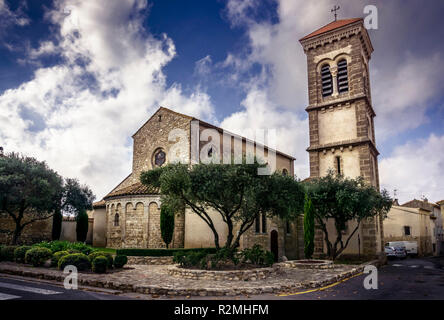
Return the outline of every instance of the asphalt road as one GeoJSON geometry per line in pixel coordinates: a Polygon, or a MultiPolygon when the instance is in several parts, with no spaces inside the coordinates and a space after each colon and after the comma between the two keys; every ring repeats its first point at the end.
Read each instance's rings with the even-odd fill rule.
{"type": "Polygon", "coordinates": [[[378,270],[378,289],[365,289],[364,285],[364,279],[368,274],[357,276],[331,287],[325,289],[312,292],[302,291],[291,295],[283,296],[270,295],[258,297],[253,296],[252,299],[315,300],[429,300],[444,299],[444,258],[436,258],[414,259],[409,258],[404,260],[397,260],[389,261],[388,265],[384,266],[378,270]]]}
{"type": "Polygon", "coordinates": [[[3,300],[123,300],[129,299],[128,297],[111,294],[101,293],[82,290],[66,290],[63,286],[53,285],[36,281],[28,280],[24,278],[20,279],[16,277],[8,277],[0,276],[0,301],[3,300]]]}

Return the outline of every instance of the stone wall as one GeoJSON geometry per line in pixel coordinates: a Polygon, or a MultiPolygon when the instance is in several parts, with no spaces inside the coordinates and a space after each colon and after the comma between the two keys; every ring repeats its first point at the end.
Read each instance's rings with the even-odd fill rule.
{"type": "Polygon", "coordinates": [[[222,271],[199,270],[185,269],[181,268],[177,266],[172,266],[168,268],[168,274],[172,276],[179,277],[184,279],[201,280],[224,281],[254,281],[258,280],[265,279],[270,276],[276,274],[279,270],[279,268],[261,268],[246,270],[222,271]]]}
{"type": "Polygon", "coordinates": [[[174,264],[173,261],[173,257],[171,256],[161,257],[141,256],[127,256],[128,260],[127,264],[130,265],[165,265],[174,264]]]}
{"type": "MultiPolygon", "coordinates": [[[[106,246],[113,248],[167,248],[161,236],[160,221],[160,196],[154,195],[147,195],[145,196],[124,196],[106,200],[107,236],[106,246]],[[119,215],[119,225],[115,227],[115,216],[117,212],[119,215]]],[[[178,248],[184,247],[184,213],[178,213],[175,217],[175,227],[172,242],[169,247],[178,248]]]]}
{"type": "MultiPolygon", "coordinates": [[[[21,235],[19,239],[19,244],[31,244],[42,241],[50,241],[52,236],[52,222],[53,220],[51,216],[50,218],[43,220],[34,222],[26,226],[23,230],[21,235]]],[[[9,233],[0,232],[0,244],[9,244],[12,239],[12,233],[15,229],[15,224],[12,218],[8,215],[4,214],[0,214],[0,230],[8,231],[9,233]]],[[[26,216],[24,222],[28,221],[26,216]]]]}

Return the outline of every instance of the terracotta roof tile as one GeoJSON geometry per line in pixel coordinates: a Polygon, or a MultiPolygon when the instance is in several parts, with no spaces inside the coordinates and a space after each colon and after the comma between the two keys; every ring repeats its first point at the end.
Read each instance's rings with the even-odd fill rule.
{"type": "Polygon", "coordinates": [[[105,201],[103,200],[96,202],[93,203],[93,208],[96,208],[105,207],[105,201]]]}
{"type": "Polygon", "coordinates": [[[300,41],[322,34],[333,30],[361,20],[363,19],[361,18],[353,18],[351,19],[345,19],[334,21],[309,34],[300,39],[300,41]]]}
{"type": "Polygon", "coordinates": [[[159,194],[159,190],[155,188],[149,187],[139,182],[130,186],[111,192],[104,197],[104,199],[107,199],[112,197],[128,195],[146,195],[159,194]]]}

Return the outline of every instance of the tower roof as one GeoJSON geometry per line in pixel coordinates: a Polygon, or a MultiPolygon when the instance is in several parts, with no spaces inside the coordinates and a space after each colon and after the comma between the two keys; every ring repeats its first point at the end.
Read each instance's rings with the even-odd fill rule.
{"type": "Polygon", "coordinates": [[[353,18],[351,19],[345,19],[334,21],[326,25],[307,35],[300,39],[300,41],[325,33],[344,26],[354,23],[358,21],[362,20],[362,18],[353,18]]]}

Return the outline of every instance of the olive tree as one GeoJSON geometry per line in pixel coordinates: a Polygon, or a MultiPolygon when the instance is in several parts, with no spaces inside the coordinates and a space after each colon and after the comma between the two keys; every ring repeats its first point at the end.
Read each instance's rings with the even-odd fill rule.
{"type": "Polygon", "coordinates": [[[277,216],[281,218],[293,218],[302,212],[304,197],[304,190],[300,182],[291,177],[276,173],[269,175],[258,175],[258,168],[263,166],[256,161],[252,164],[247,164],[245,162],[241,164],[196,164],[191,166],[184,164],[170,164],[166,166],[143,172],[140,177],[143,184],[160,189],[162,196],[162,203],[175,210],[179,210],[185,206],[189,207],[194,214],[201,218],[214,234],[214,243],[217,250],[221,247],[218,233],[211,212],[218,214],[227,228],[227,237],[224,247],[233,250],[238,247],[241,236],[253,225],[258,214],[262,213],[268,216],[277,216]]]}
{"type": "Polygon", "coordinates": [[[372,186],[366,183],[362,177],[351,179],[329,172],[326,176],[319,178],[311,179],[307,184],[307,192],[312,203],[315,219],[317,224],[324,234],[324,238],[327,248],[327,255],[334,260],[342,253],[349,244],[350,240],[359,228],[361,223],[364,219],[382,216],[384,219],[390,209],[392,204],[392,200],[389,196],[387,191],[383,190],[381,193],[372,186]],[[335,241],[330,241],[327,223],[329,219],[333,220],[335,228],[335,241]],[[343,240],[343,232],[346,228],[348,221],[356,221],[356,225],[346,238],[343,240]]]}

